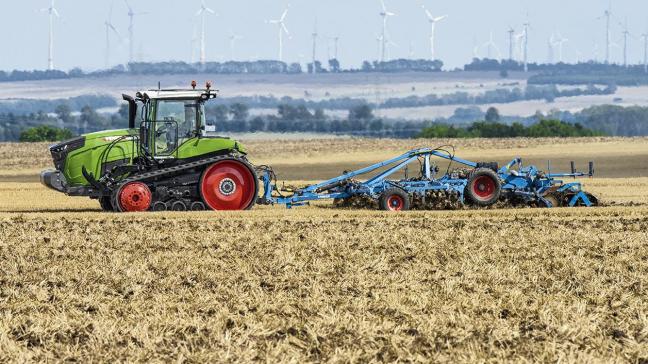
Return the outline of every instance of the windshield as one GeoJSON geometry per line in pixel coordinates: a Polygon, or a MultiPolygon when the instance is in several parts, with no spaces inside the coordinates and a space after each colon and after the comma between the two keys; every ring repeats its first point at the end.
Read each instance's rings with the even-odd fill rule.
{"type": "Polygon", "coordinates": [[[156,117],[156,121],[160,121],[173,122],[177,123],[179,138],[183,139],[192,137],[196,128],[196,123],[199,106],[194,100],[181,101],[175,100],[159,100],[157,104],[156,117]]]}

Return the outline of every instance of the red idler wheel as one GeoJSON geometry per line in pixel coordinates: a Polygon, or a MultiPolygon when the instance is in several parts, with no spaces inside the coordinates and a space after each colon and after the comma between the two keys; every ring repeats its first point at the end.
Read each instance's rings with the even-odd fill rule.
{"type": "Polygon", "coordinates": [[[501,192],[501,182],[498,175],[493,170],[480,168],[473,171],[469,179],[464,193],[469,201],[478,206],[490,206],[494,204],[499,200],[501,192]]]}
{"type": "Polygon", "coordinates": [[[405,211],[410,209],[411,202],[409,197],[407,193],[400,189],[396,188],[392,188],[384,191],[381,195],[379,201],[379,205],[382,210],[389,211],[405,211]]]}
{"type": "Polygon", "coordinates": [[[139,182],[131,182],[123,186],[118,192],[117,199],[120,209],[124,212],[139,212],[146,211],[150,208],[152,200],[152,194],[149,188],[146,184],[139,182]]]}
{"type": "Polygon", "coordinates": [[[227,159],[215,163],[208,167],[203,173],[200,183],[200,192],[203,200],[209,209],[216,210],[246,210],[251,208],[255,204],[258,191],[258,187],[256,174],[251,166],[246,162],[236,159],[227,159]]]}

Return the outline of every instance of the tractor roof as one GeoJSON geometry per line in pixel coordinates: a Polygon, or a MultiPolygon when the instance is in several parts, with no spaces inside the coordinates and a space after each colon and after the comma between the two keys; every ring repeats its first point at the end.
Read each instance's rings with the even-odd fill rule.
{"type": "Polygon", "coordinates": [[[214,90],[210,90],[204,89],[200,90],[196,89],[178,89],[166,90],[153,90],[141,91],[137,93],[137,97],[141,98],[156,99],[167,99],[171,100],[176,99],[196,99],[208,100],[216,97],[218,93],[214,90]]]}

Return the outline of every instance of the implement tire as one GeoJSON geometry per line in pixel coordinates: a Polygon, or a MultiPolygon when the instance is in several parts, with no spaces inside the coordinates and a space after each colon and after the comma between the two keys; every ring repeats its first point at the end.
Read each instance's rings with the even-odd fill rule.
{"type": "Polygon", "coordinates": [[[493,205],[499,200],[501,193],[501,182],[498,175],[493,170],[484,168],[478,168],[473,171],[470,176],[464,194],[467,201],[468,202],[476,206],[484,207],[493,205]]]}
{"type": "Polygon", "coordinates": [[[405,211],[410,210],[411,204],[410,198],[408,194],[404,191],[398,188],[392,188],[384,191],[381,195],[379,201],[379,206],[381,210],[390,211],[405,211]]]}

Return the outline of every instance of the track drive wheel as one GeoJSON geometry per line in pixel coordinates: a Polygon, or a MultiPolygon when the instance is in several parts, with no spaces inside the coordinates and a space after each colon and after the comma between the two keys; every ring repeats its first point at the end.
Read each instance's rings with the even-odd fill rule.
{"type": "Polygon", "coordinates": [[[107,212],[114,212],[115,210],[114,208],[111,200],[112,200],[110,196],[104,196],[99,198],[99,201],[102,211],[107,212]]]}
{"type": "Polygon", "coordinates": [[[117,192],[113,200],[113,205],[121,212],[141,212],[149,210],[152,200],[152,194],[148,186],[141,182],[131,182],[122,186],[117,192]]]}
{"type": "Polygon", "coordinates": [[[246,210],[250,209],[254,206],[258,192],[258,180],[255,172],[252,166],[244,160],[232,157],[215,163],[211,165],[203,172],[199,185],[200,194],[207,208],[214,210],[246,210]]]}
{"type": "Polygon", "coordinates": [[[494,204],[499,200],[501,192],[501,183],[497,174],[490,169],[480,168],[474,170],[469,178],[464,194],[471,203],[478,206],[490,206],[494,204]]]}
{"type": "Polygon", "coordinates": [[[411,206],[411,202],[408,194],[404,191],[400,189],[396,188],[392,188],[384,191],[381,195],[379,201],[379,206],[381,210],[390,211],[405,211],[409,210],[411,206]]]}

